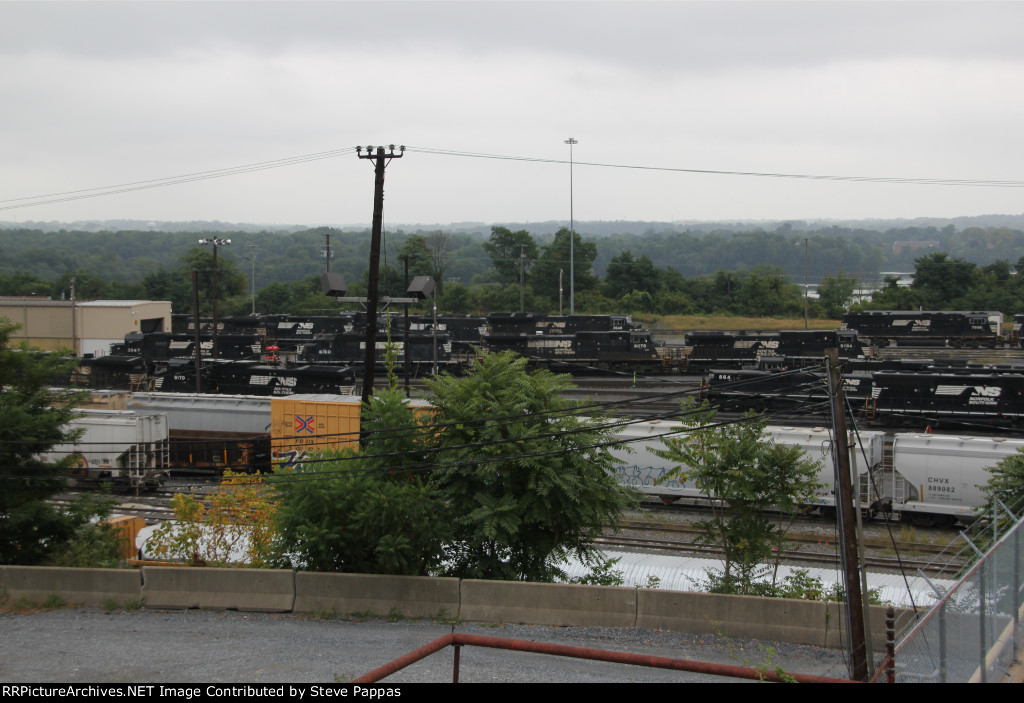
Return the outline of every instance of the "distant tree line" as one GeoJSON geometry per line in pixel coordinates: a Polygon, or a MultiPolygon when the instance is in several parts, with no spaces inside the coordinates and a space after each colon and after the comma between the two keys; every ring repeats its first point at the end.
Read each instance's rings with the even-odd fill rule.
{"type": "MultiPolygon", "coordinates": [[[[804,315],[804,275],[820,294],[809,302],[811,316],[838,318],[851,303],[856,286],[879,285],[884,289],[866,306],[885,308],[986,308],[1012,313],[1021,309],[1022,296],[1017,290],[1024,231],[1005,228],[904,227],[881,231],[833,226],[802,230],[785,223],[772,231],[672,231],[590,237],[576,230],[572,243],[576,313],[720,314],[797,317],[804,315]],[[882,274],[916,271],[915,285],[907,289],[882,274]]],[[[212,251],[197,244],[208,232],[48,232],[26,229],[0,229],[0,295],[31,295],[68,298],[73,277],[78,299],[170,299],[175,313],[192,311],[192,270],[198,271],[201,312],[208,315],[212,306],[212,251]]],[[[494,225],[487,236],[442,230],[386,233],[381,262],[380,283],[383,295],[403,295],[407,276],[430,275],[438,282],[439,310],[452,314],[519,310],[521,297],[528,312],[569,312],[570,233],[567,227],[545,237],[494,225]]],[[[233,243],[218,249],[218,309],[221,314],[272,313],[327,314],[343,307],[322,294],[318,280],[329,264],[324,252],[330,239],[330,269],[345,275],[350,295],[365,295],[370,233],[316,228],[294,232],[215,232],[233,243]]]]}

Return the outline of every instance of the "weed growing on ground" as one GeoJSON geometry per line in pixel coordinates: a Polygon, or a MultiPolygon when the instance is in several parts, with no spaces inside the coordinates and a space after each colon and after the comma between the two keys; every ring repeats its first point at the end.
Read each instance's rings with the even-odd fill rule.
{"type": "Polygon", "coordinates": [[[133,611],[139,611],[144,605],[144,598],[130,599],[119,601],[113,598],[106,598],[102,603],[102,607],[105,611],[110,612],[118,610],[133,611]]]}
{"type": "Polygon", "coordinates": [[[27,598],[11,599],[7,591],[3,591],[0,595],[0,612],[7,613],[28,614],[41,611],[59,609],[69,607],[74,607],[56,593],[51,593],[41,602],[28,599],[27,598]]]}
{"type": "Polygon", "coordinates": [[[641,587],[650,590],[655,590],[659,588],[661,581],[660,577],[652,574],[648,574],[645,584],[641,587]]]}
{"type": "Polygon", "coordinates": [[[709,621],[713,628],[716,635],[725,645],[731,659],[744,666],[756,670],[759,674],[762,682],[771,674],[778,676],[783,683],[797,683],[796,679],[773,661],[777,654],[776,650],[772,647],[759,642],[753,643],[760,658],[756,661],[752,661],[746,657],[739,654],[740,648],[731,638],[723,634],[721,630],[721,622],[709,621]]]}
{"type": "Polygon", "coordinates": [[[462,621],[460,617],[451,615],[447,610],[448,609],[442,607],[435,615],[429,618],[433,622],[441,624],[456,626],[462,624],[462,621]]]}

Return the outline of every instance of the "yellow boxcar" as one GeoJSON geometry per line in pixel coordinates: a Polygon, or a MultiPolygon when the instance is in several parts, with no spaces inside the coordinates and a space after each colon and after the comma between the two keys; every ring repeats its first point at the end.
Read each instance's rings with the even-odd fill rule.
{"type": "Polygon", "coordinates": [[[139,533],[146,526],[146,522],[143,518],[136,516],[118,516],[102,521],[112,526],[117,534],[119,551],[121,559],[135,559],[138,555],[138,550],[136,546],[136,540],[139,533]]]}
{"type": "MultiPolygon", "coordinates": [[[[302,458],[321,451],[345,447],[358,448],[360,424],[360,396],[320,394],[297,394],[289,396],[273,397],[271,401],[271,426],[270,430],[273,460],[279,464],[293,464],[301,462],[302,458]]],[[[424,400],[414,398],[411,402],[417,415],[424,412],[431,412],[432,406],[424,400]]]]}

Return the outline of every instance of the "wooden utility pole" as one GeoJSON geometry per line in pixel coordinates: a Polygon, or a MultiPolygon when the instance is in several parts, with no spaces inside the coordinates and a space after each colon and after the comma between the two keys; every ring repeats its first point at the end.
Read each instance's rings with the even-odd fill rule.
{"type": "Polygon", "coordinates": [[[72,350],[73,356],[80,356],[78,340],[77,312],[76,283],[76,277],[72,276],[70,280],[70,297],[72,317],[72,350]]]}
{"type": "Polygon", "coordinates": [[[198,289],[198,273],[196,269],[192,269],[192,291],[194,323],[194,354],[195,376],[195,385],[197,394],[202,393],[202,370],[201,347],[200,318],[199,298],[198,289]]]}
{"type": "Polygon", "coordinates": [[[525,312],[524,296],[525,286],[524,288],[525,276],[525,244],[521,244],[520,263],[520,313],[525,312]]]}
{"type": "Polygon", "coordinates": [[[260,246],[254,243],[247,244],[251,250],[251,264],[252,262],[251,274],[252,309],[251,310],[253,317],[256,313],[255,308],[255,263],[256,249],[260,246]]]}
{"type": "Polygon", "coordinates": [[[375,178],[370,263],[368,278],[367,305],[366,309],[367,319],[365,338],[364,373],[361,400],[363,404],[368,402],[373,393],[373,384],[375,367],[379,271],[380,252],[382,233],[384,177],[387,164],[394,158],[401,158],[406,147],[400,146],[400,153],[396,154],[394,145],[389,145],[387,154],[383,146],[367,146],[365,156],[362,152],[362,147],[356,147],[358,159],[373,159],[375,178]]]}
{"type": "MultiPolygon", "coordinates": [[[[409,342],[409,303],[403,303],[404,317],[403,342],[403,368],[405,391],[407,398],[410,394],[410,370],[411,362],[409,342]]],[[[409,288],[409,258],[406,253],[400,256],[404,263],[404,287],[407,292],[409,288]]]]}
{"type": "Polygon", "coordinates": [[[838,494],[836,499],[839,524],[843,544],[842,559],[847,591],[847,614],[850,637],[850,675],[853,680],[867,681],[867,645],[864,622],[864,608],[858,566],[859,562],[854,510],[859,510],[861,506],[854,504],[845,418],[845,401],[838,361],[838,349],[827,349],[826,357],[830,378],[835,444],[833,451],[837,475],[838,494]]]}

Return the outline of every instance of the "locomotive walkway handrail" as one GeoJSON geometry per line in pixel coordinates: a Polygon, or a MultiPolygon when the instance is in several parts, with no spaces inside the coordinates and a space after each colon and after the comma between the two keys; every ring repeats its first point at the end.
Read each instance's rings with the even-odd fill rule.
{"type": "Polygon", "coordinates": [[[654,656],[537,642],[452,633],[439,638],[356,679],[351,683],[374,683],[448,646],[455,647],[453,667],[453,683],[459,683],[460,646],[476,646],[616,663],[762,681],[812,683],[857,683],[851,680],[814,675],[795,674],[774,670],[654,656]]]}

